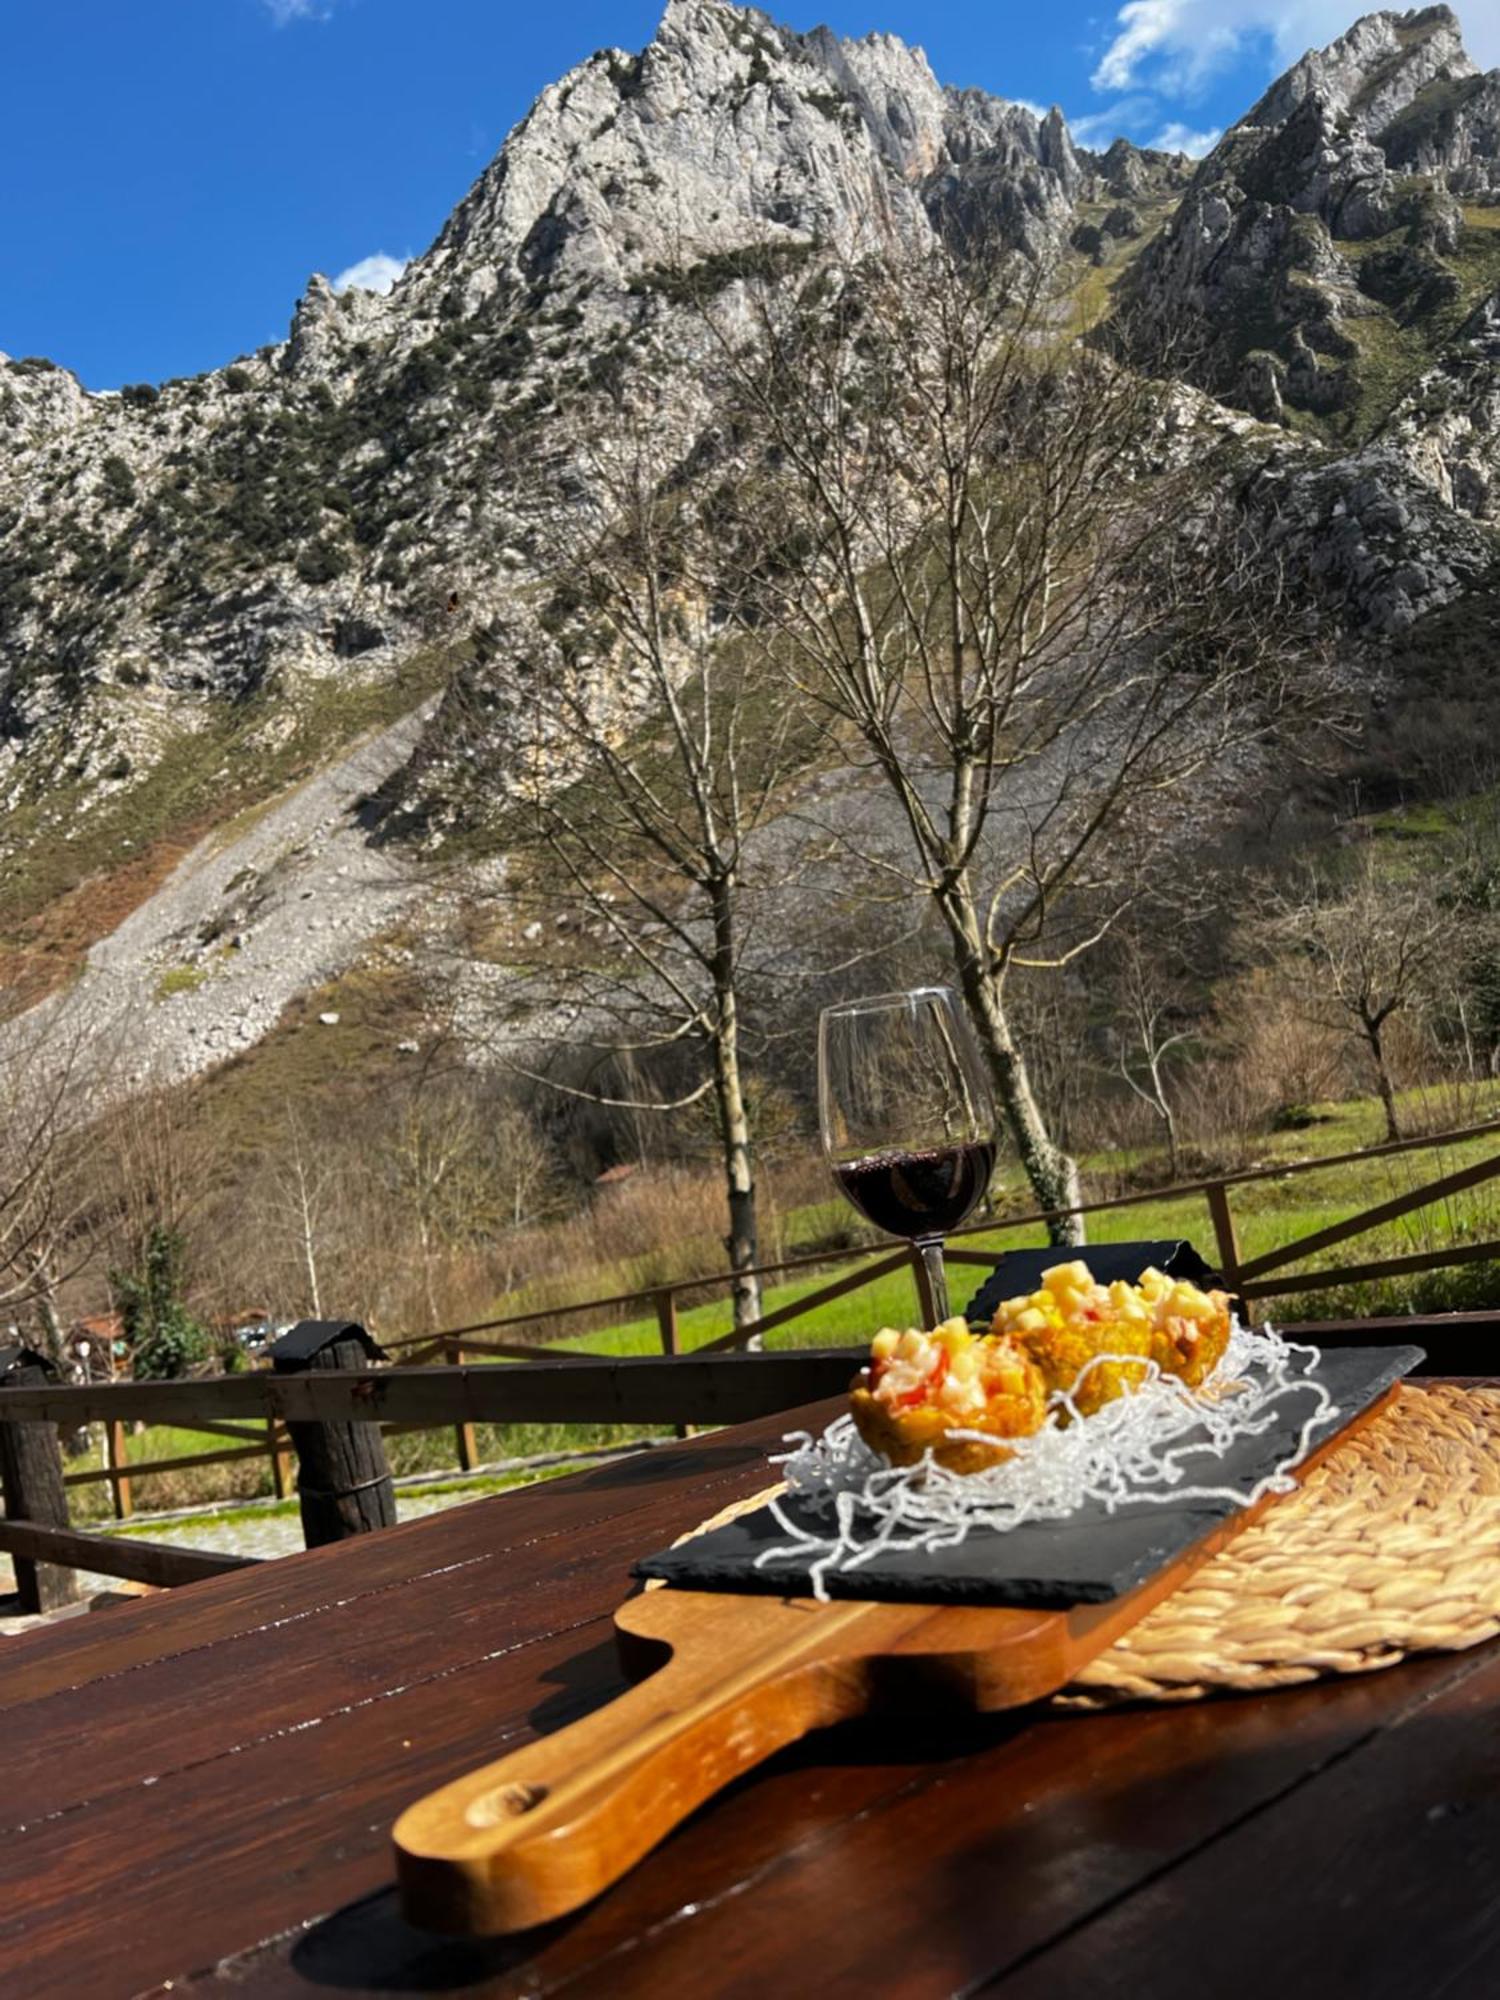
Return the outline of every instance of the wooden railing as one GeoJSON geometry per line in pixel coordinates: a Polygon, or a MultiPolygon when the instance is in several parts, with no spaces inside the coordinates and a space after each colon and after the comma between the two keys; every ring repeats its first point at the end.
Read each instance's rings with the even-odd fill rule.
{"type": "MultiPolygon", "coordinates": [[[[854,1266],[755,1321],[682,1352],[682,1304],[731,1287],[737,1274],[717,1271],[640,1291],[556,1305],[384,1343],[396,1364],[374,1377],[360,1416],[381,1423],[388,1435],[452,1424],[456,1468],[471,1471],[479,1461],[476,1424],[552,1420],[581,1423],[658,1422],[681,1431],[694,1422],[725,1422],[752,1413],[737,1401],[722,1407],[702,1385],[732,1378],[699,1375],[694,1367],[740,1349],[902,1269],[910,1269],[919,1310],[931,1314],[921,1259],[906,1248],[862,1247],[787,1257],[756,1267],[762,1280],[844,1265],[854,1266]],[[498,1336],[582,1319],[587,1331],[604,1330],[623,1309],[656,1320],[663,1361],[631,1361],[498,1336]],[[522,1364],[498,1369],[472,1363],[522,1364]]],[[[971,1247],[970,1239],[1033,1230],[1065,1215],[1091,1216],[1194,1198],[1202,1200],[1218,1266],[1230,1289],[1253,1311],[1257,1301],[1483,1260],[1500,1260],[1500,1240],[1450,1242],[1428,1250],[1299,1272],[1289,1267],[1500,1176],[1500,1151],[1251,1258],[1241,1255],[1233,1189],[1465,1142],[1500,1133],[1500,1120],[1336,1155],[1277,1163],[1166,1188],[1134,1191],[1057,1211],[1038,1211],[977,1223],[954,1233],[947,1254],[949,1264],[992,1270],[1000,1252],[971,1247]]],[[[22,1412],[21,1395],[61,1424],[104,1423],[104,1464],[64,1474],[65,1489],[108,1482],[117,1520],[133,1512],[133,1482],[176,1471],[267,1458],[278,1498],[291,1491],[293,1446],[286,1428],[291,1380],[255,1370],[241,1375],[176,1383],[125,1383],[77,1389],[0,1391],[0,1421],[22,1412]],[[134,1419],[169,1423],[226,1439],[226,1448],[130,1463],[126,1427],[134,1419]]],[[[822,1392],[818,1349],[760,1356],[759,1395],[785,1393],[785,1407],[822,1392]]],[[[1472,1344],[1481,1330],[1470,1315],[1445,1316],[1472,1344]]],[[[316,1393],[339,1403],[347,1378],[323,1378],[316,1393]]],[[[848,1369],[847,1356],[835,1353],[833,1375],[848,1369]]]]}
{"type": "MultiPolygon", "coordinates": [[[[1436,1250],[1291,1274],[1286,1266],[1500,1176],[1500,1151],[1476,1164],[1422,1185],[1249,1261],[1242,1258],[1231,1196],[1233,1189],[1470,1141],[1500,1133],[1500,1118],[1468,1127],[1342,1153],[1271,1164],[1173,1186],[1138,1190],[1061,1209],[1039,1210],[977,1222],[951,1233],[946,1252],[947,1263],[993,1270],[1002,1252],[966,1248],[966,1240],[1044,1227],[1058,1221],[1201,1197],[1219,1271],[1237,1297],[1249,1302],[1500,1257],[1500,1239],[1444,1245],[1436,1250]]],[[[680,1313],[683,1300],[730,1287],[747,1274],[763,1279],[854,1262],[862,1267],[691,1350],[700,1353],[738,1349],[906,1266],[911,1270],[919,1307],[929,1311],[923,1263],[914,1250],[877,1245],[808,1253],[759,1265],[750,1273],[714,1272],[639,1291],[543,1307],[442,1332],[385,1340],[387,1350],[417,1359],[440,1355],[452,1363],[471,1353],[508,1359],[582,1357],[583,1350],[559,1350],[543,1342],[492,1341],[478,1336],[592,1315],[598,1332],[613,1323],[605,1316],[627,1308],[658,1321],[664,1354],[680,1352],[680,1313]]]]}
{"type": "Polygon", "coordinates": [[[861,1354],[857,1348],[797,1352],[531,1361],[508,1367],[339,1365],[339,1372],[250,1372],[213,1378],[74,1386],[36,1379],[0,1390],[0,1446],[24,1438],[26,1451],[2,1450],[7,1518],[0,1522],[0,1549],[15,1559],[22,1600],[32,1610],[48,1609],[73,1594],[66,1572],[81,1568],[166,1587],[241,1566],[246,1559],[77,1532],[67,1523],[58,1429],[139,1420],[188,1428],[248,1419],[286,1426],[299,1462],[303,1522],[310,1544],[385,1523],[355,1520],[328,1526],[328,1505],[390,1480],[381,1429],[555,1421],[636,1426],[690,1423],[720,1426],[759,1417],[844,1391],[861,1354]],[[340,1431],[357,1433],[373,1476],[329,1491],[330,1436],[340,1431]],[[313,1536],[309,1502],[314,1493],[323,1512],[322,1530],[313,1536]]]}

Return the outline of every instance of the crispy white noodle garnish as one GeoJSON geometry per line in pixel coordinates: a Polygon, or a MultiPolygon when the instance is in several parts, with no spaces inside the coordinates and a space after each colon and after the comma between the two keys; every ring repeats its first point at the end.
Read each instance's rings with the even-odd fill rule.
{"type": "MultiPolygon", "coordinates": [[[[929,1451],[918,1464],[895,1468],[863,1441],[849,1416],[839,1417],[819,1438],[803,1432],[787,1436],[791,1450],[772,1459],[783,1467],[787,1492],[769,1505],[789,1539],[760,1553],[757,1568],[792,1562],[808,1569],[815,1596],[827,1600],[827,1575],[855,1571],[879,1556],[956,1547],[976,1531],[1008,1531],[1028,1522],[1060,1520],[1090,1502],[1111,1513],[1126,1503],[1224,1501],[1240,1508],[1293,1487],[1290,1471],[1306,1455],[1314,1430],[1339,1413],[1324,1385],[1310,1377],[1322,1357],[1318,1348],[1287,1341],[1269,1328],[1249,1330],[1234,1321],[1225,1354],[1207,1382],[1196,1391],[1135,1355],[1098,1354],[1083,1372],[1112,1361],[1145,1367],[1145,1379],[1086,1418],[1079,1417],[1069,1392],[1054,1393],[1041,1431],[1007,1441],[1009,1457],[980,1472],[958,1473],[937,1464],[929,1451]],[[1282,1425],[1294,1410],[1299,1418],[1298,1442],[1270,1473],[1249,1489],[1192,1482],[1190,1464],[1282,1425]],[[800,1522],[786,1511],[790,1503],[803,1514],[800,1522]]],[[[993,1443],[984,1433],[954,1429],[947,1437],[993,1443]]]]}

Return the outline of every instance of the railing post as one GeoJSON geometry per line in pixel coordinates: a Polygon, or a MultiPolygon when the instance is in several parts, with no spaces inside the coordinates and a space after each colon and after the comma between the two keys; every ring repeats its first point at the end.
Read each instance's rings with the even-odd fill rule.
{"type": "MultiPolygon", "coordinates": [[[[466,1472],[471,1470],[480,1460],[473,1423],[462,1422],[455,1426],[455,1435],[457,1458],[459,1469],[466,1472]]],[[[443,1344],[444,1359],[448,1364],[462,1367],[463,1363],[463,1352],[461,1342],[456,1338],[445,1338],[443,1344]]]]}
{"type": "MultiPolygon", "coordinates": [[[[668,1287],[656,1292],[655,1303],[663,1355],[675,1356],[681,1352],[675,1289],[668,1287]]],[[[674,1425],[675,1436],[685,1438],[692,1434],[692,1426],[677,1421],[674,1425]]]]}
{"type": "Polygon", "coordinates": [[[285,1498],[291,1484],[292,1472],[291,1457],[286,1448],[286,1441],[280,1432],[279,1421],[274,1415],[266,1419],[268,1453],[270,1463],[274,1497],[279,1500],[285,1498]]]}
{"type": "Polygon", "coordinates": [[[105,1425],[105,1459],[111,1476],[109,1481],[113,1513],[116,1520],[126,1519],[133,1514],[132,1484],[129,1476],[120,1469],[128,1464],[127,1433],[125,1424],[117,1419],[111,1419],[105,1425]]]}
{"type": "MultiPolygon", "coordinates": [[[[70,1522],[57,1425],[42,1421],[0,1421],[0,1480],[3,1484],[6,1518],[66,1529],[70,1522]]],[[[13,1560],[19,1602],[24,1612],[37,1613],[77,1600],[78,1582],[73,1570],[17,1556],[13,1560]]],[[[0,1389],[39,1386],[56,1379],[56,1371],[42,1354],[24,1347],[0,1349],[0,1389]]]]}
{"type": "MultiPolygon", "coordinates": [[[[1238,1292],[1241,1257],[1236,1228],[1230,1206],[1227,1185],[1222,1181],[1215,1181],[1206,1186],[1205,1195],[1215,1235],[1220,1273],[1232,1295],[1238,1292]]],[[[1253,1323],[1253,1308],[1250,1301],[1241,1299],[1241,1307],[1246,1325],[1253,1323]]]]}
{"type": "MultiPolygon", "coordinates": [[[[329,1422],[289,1422],[286,1426],[299,1461],[298,1490],[305,1545],[310,1548],[395,1525],[397,1516],[389,1465],[378,1423],[369,1421],[329,1422]]],[[[269,1348],[274,1372],[283,1374],[322,1370],[363,1370],[370,1361],[383,1358],[383,1351],[361,1326],[353,1322],[302,1321],[269,1348]]]]}

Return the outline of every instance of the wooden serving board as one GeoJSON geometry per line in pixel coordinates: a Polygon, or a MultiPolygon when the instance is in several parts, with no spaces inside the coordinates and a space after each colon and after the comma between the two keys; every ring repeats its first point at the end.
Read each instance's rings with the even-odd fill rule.
{"type": "MultiPolygon", "coordinates": [[[[815,1729],[875,1712],[998,1711],[1048,1697],[1275,1501],[1270,1497],[1222,1522],[1148,1581],[1114,1601],[1048,1611],[766,1597],[674,1588],[651,1589],[626,1601],[614,1618],[625,1670],[648,1677],[597,1712],[441,1788],[406,1810],[395,1825],[396,1864],[406,1916],[417,1925],[451,1934],[496,1935],[525,1929],[575,1910],[620,1877],[698,1806],[731,1781],[815,1729]]],[[[1316,1449],[1296,1472],[1300,1479],[1350,1433],[1379,1415],[1396,1393],[1392,1388],[1316,1449]]]]}

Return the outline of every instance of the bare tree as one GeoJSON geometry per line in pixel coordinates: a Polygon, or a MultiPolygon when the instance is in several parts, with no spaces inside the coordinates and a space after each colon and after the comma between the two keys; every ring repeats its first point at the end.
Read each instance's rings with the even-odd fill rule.
{"type": "Polygon", "coordinates": [[[1335,1092],[1347,1062],[1348,1042],[1344,1022],[1310,1017],[1282,959],[1277,958],[1223,982],[1216,992],[1210,1033],[1216,1053],[1190,1076],[1200,1130],[1242,1138],[1261,1123],[1309,1119],[1311,1105],[1335,1092]]]}
{"type": "Polygon", "coordinates": [[[606,1081],[581,1082],[542,1070],[545,1080],[621,1108],[675,1111],[711,1102],[726,1196],[735,1325],[751,1324],[760,1312],[755,1156],[745,1063],[747,987],[757,975],[751,845],[772,811],[795,756],[789,706],[748,672],[744,650],[723,642],[730,615],[721,566],[695,481],[682,475],[686,438],[659,412],[600,411],[577,451],[592,504],[553,514],[548,567],[566,582],[526,632],[510,635],[508,651],[524,654],[533,699],[522,790],[532,846],[513,866],[510,896],[524,914],[528,864],[537,893],[532,972],[566,1004],[570,1045],[591,1048],[605,1066],[606,1081]]]}
{"type": "Polygon", "coordinates": [[[372,1173],[387,1197],[387,1214],[403,1218],[416,1241],[429,1329],[436,1330],[440,1322],[438,1283],[444,1252],[488,1239],[506,1218],[496,1172],[492,1136],[474,1092],[458,1083],[437,1082],[408,1090],[371,1157],[372,1173]]]}
{"type": "MultiPolygon", "coordinates": [[[[1275,570],[1237,517],[1212,435],[1179,390],[1150,381],[1056,331],[1045,281],[983,245],[919,252],[895,245],[857,269],[823,270],[798,292],[748,286],[705,314],[725,387],[723,532],[754,582],[733,606],[743,642],[820,716],[831,752],[876,774],[894,805],[902,846],[879,859],[940,911],[958,979],[1026,1173],[1043,1207],[1066,1211],[1080,1198],[1076,1169],[1048,1129],[1016,1031],[1006,983],[1017,967],[1061,967],[1091,948],[1132,896],[1140,853],[1168,836],[1183,844],[1252,763],[1252,747],[1312,697],[1319,683],[1291,636],[1275,570]]],[[[1081,1240],[1077,1219],[1059,1217],[1056,1238],[1081,1240]]]]}
{"type": "Polygon", "coordinates": [[[1438,1002],[1434,1010],[1440,1040],[1459,1051],[1468,1082],[1495,1075],[1500,1064],[1500,804],[1496,797],[1494,760],[1476,753],[1468,766],[1476,794],[1455,817],[1444,841],[1441,874],[1434,884],[1434,895],[1454,917],[1451,947],[1431,969],[1438,1002]]]}
{"type": "Polygon", "coordinates": [[[556,1154],[528,1112],[518,1103],[502,1103],[487,1113],[502,1198],[509,1228],[517,1231],[554,1213],[565,1198],[556,1154]]]}
{"type": "Polygon", "coordinates": [[[91,1102],[81,1034],[65,1012],[47,1012],[8,1024],[0,1050],[0,1315],[30,1315],[44,1350],[60,1358],[63,1334],[59,1298],[62,1286],[88,1261],[97,1220],[96,1189],[87,1171],[89,1152],[86,1118],[91,1102]]]}
{"type": "Polygon", "coordinates": [[[1180,1176],[1180,1154],[1174,1080],[1169,1073],[1170,1060],[1191,1038],[1192,1028],[1184,1019],[1181,989],[1160,949],[1132,933],[1123,941],[1115,989],[1116,1016],[1111,1037],[1117,1072],[1133,1094],[1159,1122],[1167,1148],[1169,1177],[1174,1184],[1180,1176]]]}
{"type": "Polygon", "coordinates": [[[344,1209],[344,1163],[339,1152],[319,1145],[301,1116],[290,1113],[278,1141],[264,1162],[256,1206],[261,1230],[279,1247],[289,1242],[300,1273],[302,1295],[313,1317],[323,1317],[323,1270],[336,1217],[344,1209]]]}
{"type": "Polygon", "coordinates": [[[1379,868],[1374,848],[1362,848],[1349,878],[1335,882],[1311,867],[1272,899],[1270,937],[1298,961],[1300,1003],[1313,1020],[1338,1025],[1358,1042],[1368,1059],[1383,1109],[1387,1138],[1397,1140],[1402,1134],[1388,1048],[1390,1027],[1397,1017],[1416,1012],[1435,992],[1458,935],[1458,917],[1426,880],[1398,877],[1379,868]]]}

